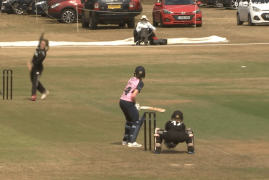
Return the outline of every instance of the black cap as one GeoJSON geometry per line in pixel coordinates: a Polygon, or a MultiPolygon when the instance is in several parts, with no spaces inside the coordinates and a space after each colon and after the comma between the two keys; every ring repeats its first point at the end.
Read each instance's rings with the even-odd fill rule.
{"type": "Polygon", "coordinates": [[[145,68],[142,66],[137,66],[135,70],[135,76],[139,77],[140,78],[145,78],[145,68]]]}
{"type": "Polygon", "coordinates": [[[181,111],[177,110],[176,112],[175,110],[171,117],[171,119],[182,120],[183,122],[183,113],[181,111]]]}

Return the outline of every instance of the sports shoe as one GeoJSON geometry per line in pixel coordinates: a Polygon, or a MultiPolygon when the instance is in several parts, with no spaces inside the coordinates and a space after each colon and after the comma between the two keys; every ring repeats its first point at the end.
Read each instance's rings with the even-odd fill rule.
{"type": "Polygon", "coordinates": [[[160,152],[156,151],[154,151],[154,154],[160,154],[160,152]]]}
{"type": "Polygon", "coordinates": [[[193,151],[188,151],[188,154],[195,154],[195,152],[193,151]]]}
{"type": "Polygon", "coordinates": [[[131,143],[128,143],[128,147],[141,147],[142,145],[135,142],[131,143]]]}
{"type": "Polygon", "coordinates": [[[127,145],[128,143],[128,141],[122,141],[122,145],[127,145]]]}
{"type": "Polygon", "coordinates": [[[155,154],[161,154],[161,147],[155,147],[154,155],[155,154]]]}
{"type": "Polygon", "coordinates": [[[31,97],[32,101],[35,101],[36,99],[36,95],[34,95],[31,97]]]}
{"type": "Polygon", "coordinates": [[[49,93],[49,91],[47,90],[42,94],[41,99],[45,99],[46,97],[49,93]]]}

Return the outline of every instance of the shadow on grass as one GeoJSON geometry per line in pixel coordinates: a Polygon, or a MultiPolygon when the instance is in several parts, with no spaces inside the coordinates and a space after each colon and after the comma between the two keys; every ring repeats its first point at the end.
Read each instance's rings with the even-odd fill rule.
{"type": "Polygon", "coordinates": [[[115,142],[111,143],[111,145],[118,145],[122,146],[122,142],[115,142]]]}
{"type": "Polygon", "coordinates": [[[84,29],[92,31],[97,30],[106,30],[113,29],[113,30],[117,29],[121,30],[119,29],[124,29],[128,30],[126,29],[132,30],[135,28],[128,28],[127,26],[123,27],[119,27],[118,25],[98,25],[97,28],[92,30],[88,27],[87,29],[87,27],[84,29]]]}
{"type": "Polygon", "coordinates": [[[23,100],[32,101],[32,99],[30,98],[26,98],[23,100]]]}
{"type": "Polygon", "coordinates": [[[164,149],[166,150],[162,150],[161,154],[185,154],[188,152],[186,151],[182,151],[172,150],[164,149]]]}

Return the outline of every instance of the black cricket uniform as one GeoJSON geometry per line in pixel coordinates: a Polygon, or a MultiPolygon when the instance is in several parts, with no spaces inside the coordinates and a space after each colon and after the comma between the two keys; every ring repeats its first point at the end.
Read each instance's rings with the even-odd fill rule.
{"type": "Polygon", "coordinates": [[[44,50],[36,49],[36,50],[33,57],[32,62],[32,66],[33,64],[30,74],[30,76],[32,84],[32,96],[36,94],[36,90],[38,90],[42,95],[45,91],[45,89],[39,80],[41,76],[43,69],[43,64],[42,64],[46,57],[46,51],[44,50]]]}
{"type": "Polygon", "coordinates": [[[185,130],[186,130],[186,127],[184,123],[183,122],[181,123],[177,121],[173,120],[169,120],[165,125],[165,132],[164,130],[163,134],[160,134],[161,142],[163,138],[166,142],[172,142],[176,144],[184,142],[189,143],[188,140],[189,135],[188,134],[185,130]]]}

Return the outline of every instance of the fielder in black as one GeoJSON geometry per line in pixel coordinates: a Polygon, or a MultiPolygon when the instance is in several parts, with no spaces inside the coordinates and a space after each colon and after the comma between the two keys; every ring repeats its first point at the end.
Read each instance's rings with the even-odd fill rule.
{"type": "Polygon", "coordinates": [[[189,154],[194,154],[194,139],[193,132],[190,128],[186,130],[186,126],[183,122],[183,114],[181,111],[177,110],[172,114],[171,118],[172,119],[165,123],[165,130],[158,128],[155,129],[155,135],[154,133],[155,141],[155,154],[160,154],[161,152],[161,146],[163,139],[165,145],[168,149],[172,149],[174,148],[180,143],[186,142],[187,144],[187,149],[189,154]]]}
{"type": "Polygon", "coordinates": [[[41,99],[45,99],[46,97],[49,93],[49,91],[45,89],[39,80],[41,76],[43,69],[43,64],[42,64],[46,57],[46,52],[48,51],[49,47],[49,41],[46,39],[44,39],[44,33],[42,33],[40,38],[38,47],[35,52],[32,60],[31,63],[28,64],[28,67],[30,71],[30,76],[32,84],[32,101],[35,101],[36,99],[36,90],[37,90],[42,94],[41,99]]]}

